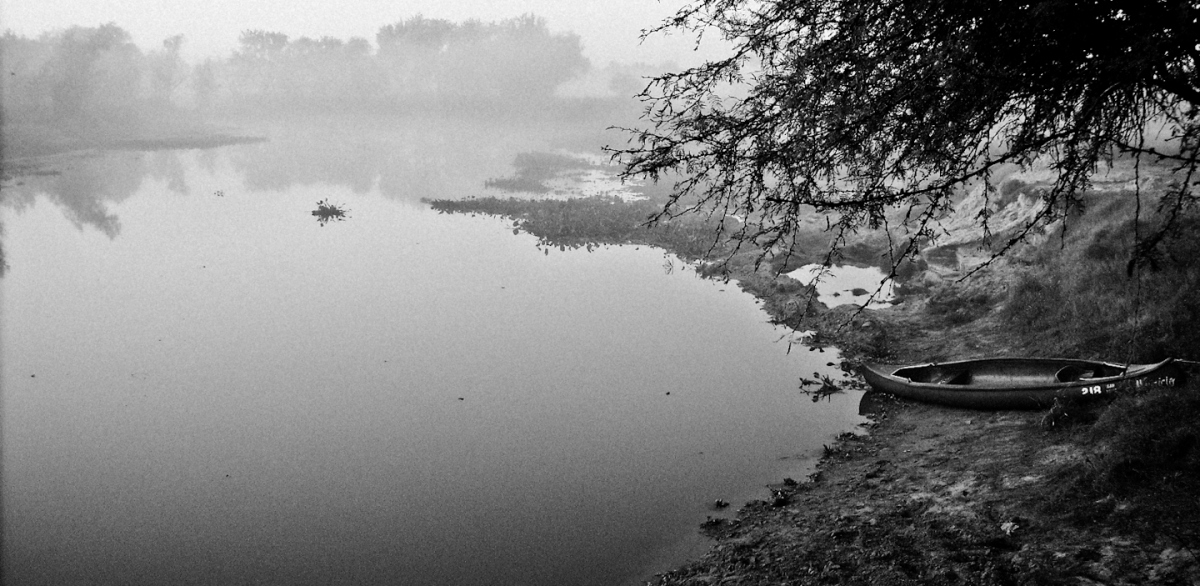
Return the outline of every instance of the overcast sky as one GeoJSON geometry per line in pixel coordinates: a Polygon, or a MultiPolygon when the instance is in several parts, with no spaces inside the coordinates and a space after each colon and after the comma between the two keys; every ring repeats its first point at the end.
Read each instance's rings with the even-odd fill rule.
{"type": "Polygon", "coordinates": [[[674,13],[685,0],[451,0],[0,0],[0,27],[32,38],[46,31],[78,25],[88,27],[112,21],[132,34],[136,43],[144,49],[156,48],[168,35],[185,34],[185,57],[226,56],[235,46],[241,30],[263,29],[285,33],[294,38],[302,36],[364,37],[373,42],[379,27],[422,13],[425,17],[461,21],[473,18],[490,22],[532,13],[545,18],[552,32],[572,31],[582,38],[586,56],[598,67],[611,61],[691,64],[706,56],[712,58],[720,49],[707,42],[699,55],[693,52],[694,40],[677,34],[669,37],[659,36],[639,46],[639,31],[653,26],[674,13]]]}

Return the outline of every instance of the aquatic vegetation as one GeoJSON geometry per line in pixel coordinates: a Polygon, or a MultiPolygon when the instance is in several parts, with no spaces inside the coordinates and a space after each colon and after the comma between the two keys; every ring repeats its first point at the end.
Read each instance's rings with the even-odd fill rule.
{"type": "Polygon", "coordinates": [[[343,221],[349,217],[347,214],[348,210],[342,205],[329,203],[328,198],[317,202],[318,208],[310,213],[314,216],[317,216],[319,224],[323,226],[332,221],[343,221]]]}
{"type": "Polygon", "coordinates": [[[842,388],[838,384],[832,377],[814,372],[815,379],[809,379],[804,377],[800,377],[800,389],[802,393],[811,396],[813,402],[817,402],[821,399],[842,392],[842,388]]]}
{"type": "Polygon", "coordinates": [[[514,232],[524,231],[539,237],[539,246],[558,248],[588,248],[611,244],[642,244],[661,247],[687,260],[699,259],[714,254],[719,256],[724,252],[723,243],[717,243],[716,219],[694,217],[664,220],[649,226],[650,218],[661,209],[661,204],[650,200],[627,201],[615,196],[592,196],[557,200],[538,200],[511,198],[484,197],[459,200],[438,200],[428,201],[432,208],[443,213],[486,214],[513,219],[514,232]]]}

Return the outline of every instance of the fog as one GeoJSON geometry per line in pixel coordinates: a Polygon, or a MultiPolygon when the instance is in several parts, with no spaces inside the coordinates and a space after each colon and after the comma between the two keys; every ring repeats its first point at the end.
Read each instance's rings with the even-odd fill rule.
{"type": "MultiPolygon", "coordinates": [[[[282,0],[213,0],[201,3],[171,3],[160,0],[122,0],[118,2],[80,2],[76,0],[0,0],[0,32],[8,28],[27,37],[75,25],[93,26],[112,21],[131,33],[134,43],[146,50],[157,47],[163,39],[178,34],[185,34],[184,58],[190,61],[227,57],[237,47],[239,34],[246,30],[267,30],[288,34],[291,38],[328,36],[344,39],[356,37],[372,40],[380,27],[420,14],[430,18],[459,22],[471,18],[494,23],[530,12],[545,18],[552,31],[579,34],[587,58],[602,67],[610,62],[673,61],[689,64],[700,58],[693,39],[685,35],[658,35],[644,41],[640,39],[641,32],[673,16],[682,3],[645,0],[408,0],[401,3],[376,0],[309,0],[299,3],[282,0]]],[[[718,35],[708,35],[703,45],[717,45],[718,35]]]]}
{"type": "Polygon", "coordinates": [[[553,32],[542,17],[528,15],[497,21],[433,19],[417,15],[379,26],[373,38],[294,37],[267,29],[242,30],[236,48],[225,56],[194,61],[185,60],[187,36],[171,35],[149,50],[136,46],[130,33],[114,22],[92,27],[75,26],[30,37],[8,31],[0,40],[0,53],[5,73],[3,98],[6,158],[49,154],[78,148],[147,145],[147,141],[172,141],[178,147],[220,128],[244,131],[245,122],[283,116],[376,115],[417,117],[432,114],[481,119],[573,119],[604,126],[629,123],[641,108],[633,96],[645,85],[645,76],[668,69],[672,64],[608,64],[598,68],[586,58],[580,37],[570,32],[553,32]]]}
{"type": "Polygon", "coordinates": [[[5,583],[340,583],[593,585],[630,583],[688,555],[713,499],[758,496],[769,481],[806,474],[821,441],[857,423],[856,397],[848,395],[817,405],[796,390],[796,372],[832,372],[834,354],[790,352],[754,298],[721,282],[703,280],[648,245],[576,249],[522,233],[509,220],[439,213],[427,200],[534,192],[531,197],[566,198],[619,185],[599,146],[622,143],[643,107],[633,96],[669,64],[592,62],[581,37],[531,15],[497,20],[452,20],[413,16],[381,23],[370,36],[298,36],[270,28],[247,27],[227,54],[189,58],[189,36],[171,33],[148,47],[118,23],[3,36],[4,251],[12,268],[4,274],[4,548],[5,583]]]}

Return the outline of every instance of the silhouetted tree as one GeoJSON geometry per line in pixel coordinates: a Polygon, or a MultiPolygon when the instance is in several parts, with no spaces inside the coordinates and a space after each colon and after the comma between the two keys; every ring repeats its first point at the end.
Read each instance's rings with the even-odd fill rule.
{"type": "MultiPolygon", "coordinates": [[[[690,210],[742,215],[747,221],[734,236],[762,247],[785,246],[796,237],[800,218],[813,211],[830,213],[835,244],[850,231],[902,218],[910,236],[898,252],[911,255],[922,240],[935,236],[936,219],[953,205],[953,196],[968,182],[989,182],[991,171],[1004,164],[1048,166],[1057,176],[1053,186],[1042,195],[1046,206],[998,253],[1002,254],[1034,228],[1062,217],[1075,206],[1098,165],[1124,153],[1176,163],[1180,179],[1162,201],[1162,225],[1139,242],[1139,258],[1146,258],[1183,210],[1193,203],[1200,126],[1195,119],[1200,98],[1200,4],[1179,0],[765,0],[697,0],[652,31],[717,31],[734,44],[730,57],[656,78],[645,90],[647,128],[633,129],[630,147],[619,150],[627,176],[656,178],[683,173],[659,219],[690,210]],[[1162,145],[1147,141],[1147,127],[1164,126],[1162,145]]],[[[986,211],[979,224],[987,231],[986,211]]]]}

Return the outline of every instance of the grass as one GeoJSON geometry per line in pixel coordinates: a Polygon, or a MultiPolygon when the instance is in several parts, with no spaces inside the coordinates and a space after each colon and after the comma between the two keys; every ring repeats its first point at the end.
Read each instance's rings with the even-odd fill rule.
{"type": "Polygon", "coordinates": [[[1098,457],[1089,476],[1097,487],[1115,489],[1144,481],[1146,476],[1154,476],[1167,483],[1173,479],[1190,482],[1195,487],[1200,480],[1200,450],[1196,447],[1200,436],[1200,421],[1192,415],[1200,411],[1200,386],[1192,383],[1182,388],[1154,387],[1144,392],[1125,394],[1113,402],[1089,431],[1089,440],[1098,446],[1098,457]]]}
{"type": "Polygon", "coordinates": [[[1156,537],[1166,537],[1194,553],[1200,553],[1200,427],[1200,382],[1194,380],[1181,387],[1151,387],[1122,395],[1104,408],[1095,422],[1071,431],[1071,441],[1080,447],[1086,455],[1083,460],[1060,469],[1054,482],[1058,488],[1045,497],[1042,506],[1071,522],[1085,527],[1103,523],[1121,530],[1156,537]]]}
{"type": "Polygon", "coordinates": [[[961,325],[977,320],[990,312],[995,303],[994,295],[986,290],[980,290],[949,287],[942,287],[928,297],[926,310],[932,316],[940,318],[950,325],[961,325]]]}
{"type": "MultiPolygon", "coordinates": [[[[1178,233],[1166,241],[1153,269],[1130,272],[1130,252],[1135,235],[1129,194],[1113,194],[1091,206],[1090,211],[1073,221],[1074,229],[1026,253],[1028,266],[1022,270],[1010,290],[1004,313],[1007,322],[1021,334],[1026,349],[1031,352],[1143,362],[1159,360],[1169,356],[1187,358],[1200,347],[1200,332],[1193,326],[1200,317],[1200,265],[1193,260],[1200,255],[1200,218],[1185,217],[1178,233]]],[[[1145,224],[1138,229],[1144,234],[1151,229],[1145,224]]]]}
{"type": "MultiPolygon", "coordinates": [[[[1151,223],[1134,226],[1131,192],[1089,195],[1087,211],[1073,218],[1066,233],[1060,232],[1039,246],[1029,247],[1010,262],[1015,277],[1000,308],[998,325],[1008,329],[1017,353],[1103,359],[1120,362],[1153,362],[1169,357],[1196,360],[1200,346],[1200,268],[1200,219],[1193,209],[1183,215],[1176,233],[1166,240],[1150,267],[1138,270],[1129,262],[1135,233],[1148,234],[1151,223]]],[[[1044,497],[1044,505],[1086,528],[1100,522],[1118,530],[1165,537],[1194,553],[1200,551],[1200,384],[1200,372],[1194,372],[1185,386],[1169,388],[1153,386],[1124,393],[1110,403],[1085,410],[1072,406],[1048,413],[1045,422],[1075,421],[1076,425],[1059,425],[1057,438],[1076,445],[1086,455],[1082,460],[1061,468],[1054,482],[1059,488],[1044,497]]]]}

